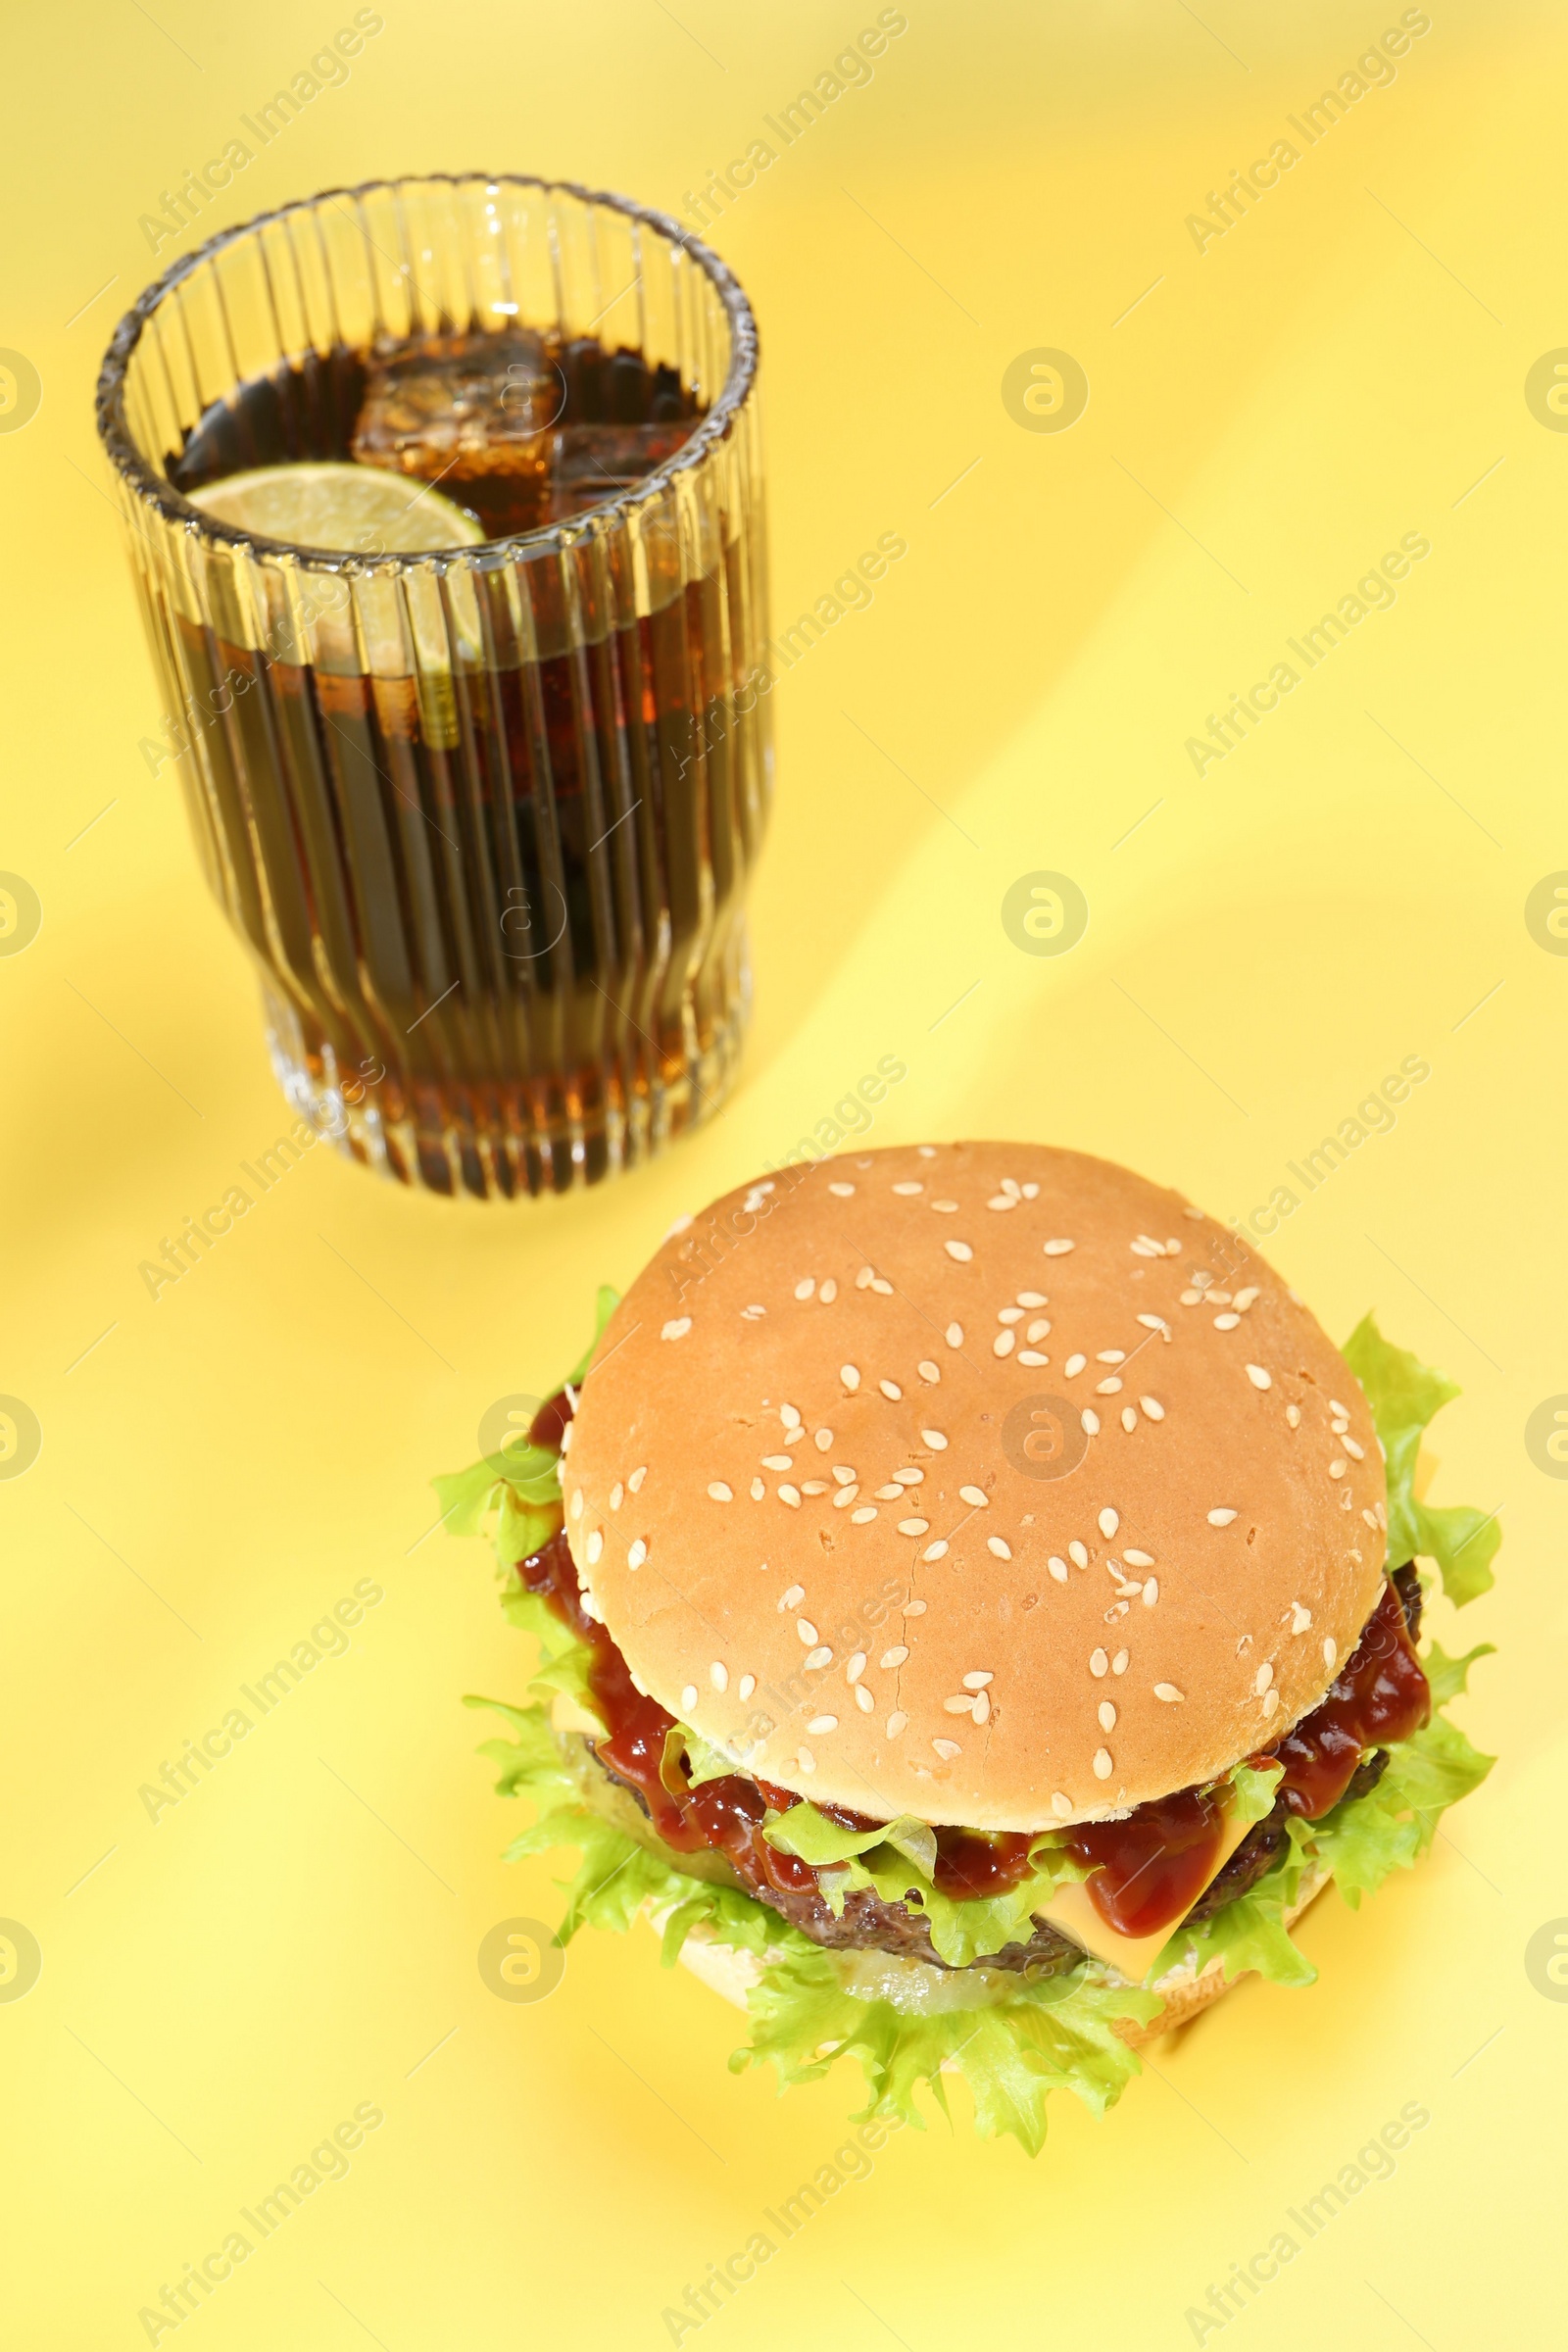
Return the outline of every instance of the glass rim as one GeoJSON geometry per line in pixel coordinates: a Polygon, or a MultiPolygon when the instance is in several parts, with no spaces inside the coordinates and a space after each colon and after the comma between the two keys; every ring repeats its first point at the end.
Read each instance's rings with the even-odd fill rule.
{"type": "Polygon", "coordinates": [[[679,474],[697,467],[722,439],[755,385],[760,347],[755,316],[745,290],[720,257],[667,214],[620,194],[532,174],[431,172],[372,179],[290,200],[215,233],[154,279],[120,319],[104,357],[94,397],[98,439],[131,494],[156,508],[164,521],[221,545],[290,558],[312,569],[360,577],[455,564],[484,570],[519,557],[580,544],[597,526],[647,504],[679,474]],[[175,287],[225,247],[339,197],[355,200],[385,191],[443,185],[456,188],[469,181],[487,189],[521,187],[608,208],[655,230],[699,263],[720,298],[732,328],[729,366],[718,395],[681,446],[633,486],[610,495],[578,517],[452,549],[368,555],[272,539],[220,520],[183,496],[135,445],[123,412],[127,369],[149,321],[175,287]]]}

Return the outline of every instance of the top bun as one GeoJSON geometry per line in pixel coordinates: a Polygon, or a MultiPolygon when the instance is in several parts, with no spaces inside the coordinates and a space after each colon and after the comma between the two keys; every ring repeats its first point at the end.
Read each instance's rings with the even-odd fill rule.
{"type": "Polygon", "coordinates": [[[744,1769],[820,1803],[998,1832],[1104,1818],[1226,1772],[1315,1706],[1353,1646],[1380,1592],[1385,1551],[1384,1465],[1368,1406],[1348,1365],[1298,1299],[1236,1234],[1129,1170],[1078,1153],[1017,1143],[888,1149],[792,1167],[726,1196],[667,1239],[607,1325],[582,1392],[564,1473],[568,1542],[584,1586],[642,1687],[744,1769]]]}

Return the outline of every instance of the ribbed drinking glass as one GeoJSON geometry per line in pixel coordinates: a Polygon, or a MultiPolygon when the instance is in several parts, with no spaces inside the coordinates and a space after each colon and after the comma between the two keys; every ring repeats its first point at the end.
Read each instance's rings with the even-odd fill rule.
{"type": "Polygon", "coordinates": [[[745,295],[719,261],[667,219],[620,198],[518,176],[411,178],[323,194],[221,234],[170,270],[120,324],[99,384],[99,409],[193,832],[206,877],[259,968],[273,1062],[292,1105],[360,1160],[433,1191],[484,1197],[567,1189],[640,1160],[713,1109],[733,1080],[751,995],[744,902],[771,798],[757,332],[745,295]],[[424,555],[332,554],[260,537],[208,514],[185,494],[256,466],[351,458],[421,475],[473,516],[483,543],[424,555]]]}

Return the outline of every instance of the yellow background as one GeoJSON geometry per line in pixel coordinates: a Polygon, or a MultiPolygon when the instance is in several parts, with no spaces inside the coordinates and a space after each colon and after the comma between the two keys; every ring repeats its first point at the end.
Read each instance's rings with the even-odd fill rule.
{"type": "MultiPolygon", "coordinates": [[[[776,618],[789,621],[887,529],[909,555],[780,685],[777,819],[755,896],[758,1016],[742,1090],[711,1130],[599,1196],[511,1209],[410,1197],[318,1151],[156,1304],[136,1267],[283,1128],[249,971],[200,886],[172,775],[138,753],[160,714],[91,432],[90,391],[115,317],[158,269],[137,220],[350,18],[327,0],[93,2],[69,20],[36,10],[8,30],[6,344],[40,369],[42,409],[0,446],[6,791],[0,860],[40,894],[43,930],[0,970],[6,1091],[0,1387],[39,1415],[42,1456],[1,1492],[6,1820],[0,1908],[39,1938],[42,1979],[1,2014],[9,2341],[93,2350],[146,2341],[136,2314],[364,2100],[385,2125],[178,2332],[181,2346],[661,2345],[662,2314],[844,2141],[849,2073],[776,2102],[767,2077],[725,2072],[740,2021],[638,1933],[579,1940],[551,1998],[507,2005],[479,1982],[476,1947],[498,1920],[554,1914],[553,1863],[501,1864],[521,1810],[493,1797],[464,1690],[514,1691],[523,1667],[479,1547],[430,1536],[429,1473],[470,1460],[487,1404],[549,1384],[583,1343],[596,1281],[627,1282],[672,1218],[781,1155],[883,1054],[907,1060],[872,1140],[1013,1133],[1105,1152],[1243,1216],[1407,1054],[1433,1075],[1269,1245],[1338,1336],[1366,1308],[1466,1388],[1440,1427],[1438,1494],[1504,1512],[1500,1585],[1439,1638],[1498,1642],[1460,1717],[1502,1760],[1423,1867],[1352,1916],[1331,1892],[1301,1931],[1322,1980],[1302,1994],[1250,1983],[1154,2064],[1102,2125],[1062,2099],[1040,2161],[943,2127],[900,2135],[706,2326],[704,2344],[1191,2343],[1186,2312],[1410,2100],[1431,2125],[1225,2331],[1291,2350],[1516,2342],[1557,2324],[1567,2012],[1526,1978],[1528,1938],[1564,1913],[1562,1488],[1530,1461],[1523,1424],[1568,1382],[1561,1300],[1562,962],[1526,930],[1526,894],[1568,860],[1562,791],[1563,474],[1568,445],[1526,408],[1527,368],[1568,338],[1562,25],[1550,7],[1432,0],[1432,30],[1242,222],[1200,254],[1184,220],[1396,19],[1381,0],[1101,0],[1092,8],[907,3],[908,32],[739,203],[714,235],[756,301],[764,332],[776,618]],[[1433,553],[1244,746],[1198,777],[1183,744],[1409,530],[1433,553]],[[354,1639],[155,1827],[137,1789],[364,1577],[385,1589],[354,1639]],[[1060,959],[1022,955],[1001,926],[1004,891],[1037,868],[1067,871],[1091,902],[1088,936],[1060,959]],[[1025,433],[1002,404],[1004,369],[1040,345],[1073,353],[1093,392],[1071,431],[1025,433]]],[[[675,207],[876,15],[846,0],[533,7],[387,0],[385,31],[235,183],[212,226],[318,186],[403,170],[481,166],[560,172],[675,207]]]]}

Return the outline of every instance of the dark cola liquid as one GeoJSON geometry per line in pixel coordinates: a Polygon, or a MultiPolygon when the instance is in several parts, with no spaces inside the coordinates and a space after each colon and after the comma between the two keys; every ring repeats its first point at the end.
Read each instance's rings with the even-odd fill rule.
{"type": "MultiPolygon", "coordinates": [[[[261,962],[278,1071],[295,1104],[362,1157],[433,1190],[511,1195],[591,1182],[702,1117],[727,1087],[749,992],[740,894],[760,842],[768,789],[762,708],[736,709],[736,687],[755,658],[735,622],[750,607],[740,533],[728,533],[714,566],[642,612],[613,567],[631,563],[626,536],[606,542],[608,572],[550,554],[527,564],[525,625],[504,553],[478,579],[479,635],[433,680],[345,652],[301,662],[302,633],[285,619],[251,647],[177,612],[168,614],[183,692],[187,789],[209,878],[261,962]]],[[[507,334],[311,357],[216,403],[167,465],[175,486],[189,491],[233,472],[282,461],[359,458],[432,480],[496,539],[572,517],[641,477],[690,432],[698,412],[674,372],[622,349],[507,334]]]]}

